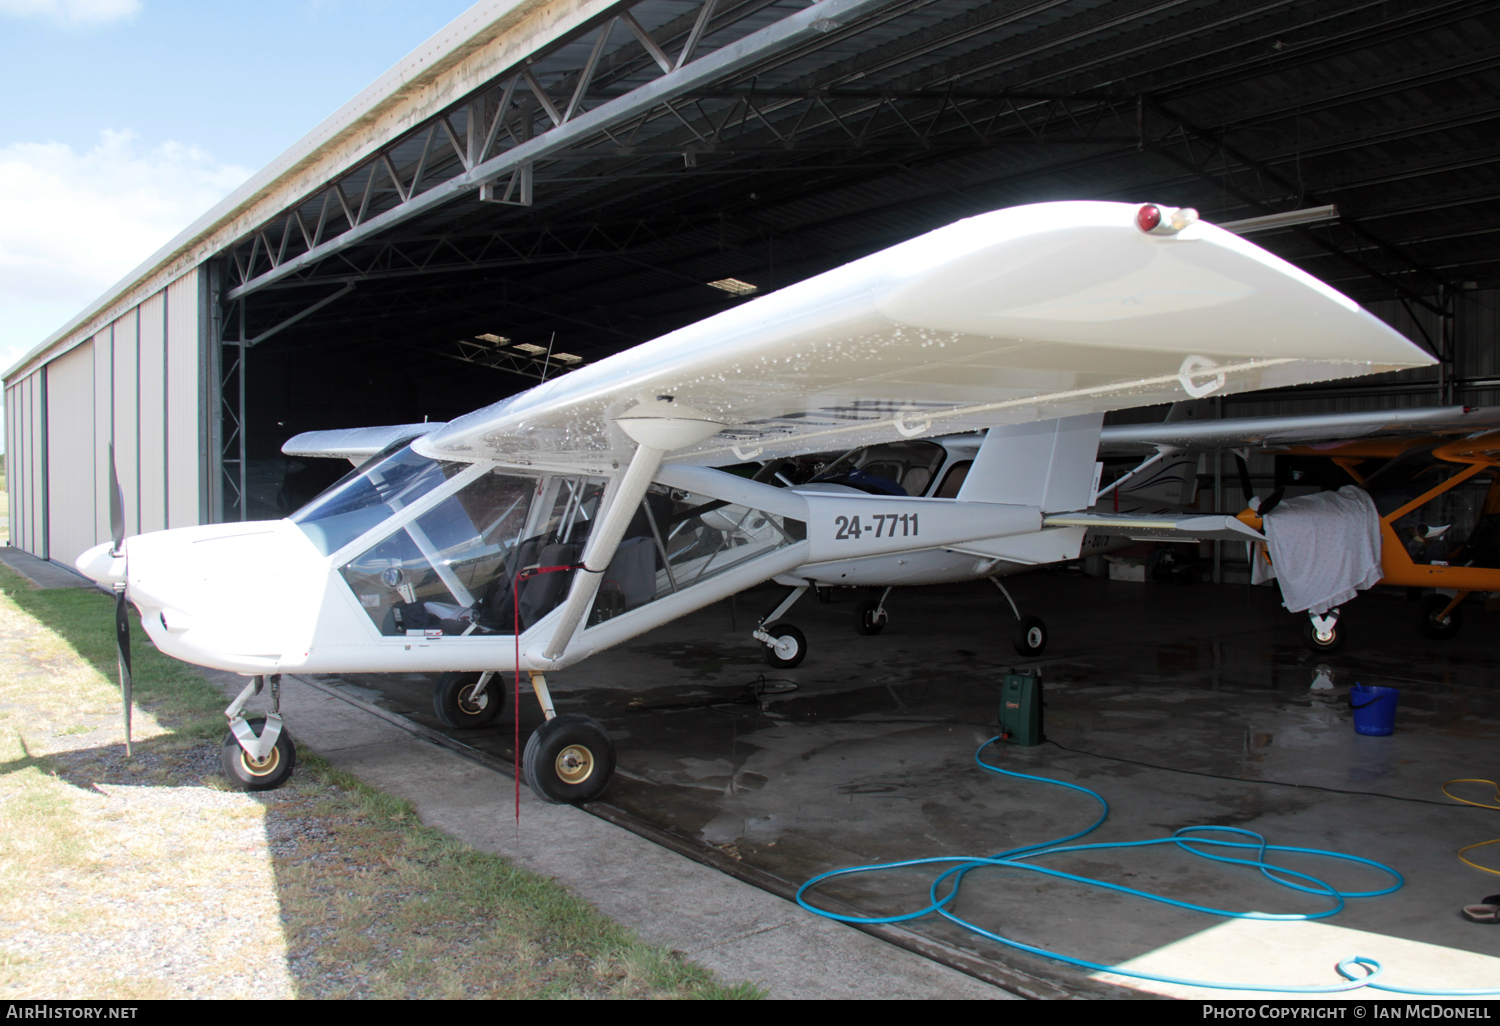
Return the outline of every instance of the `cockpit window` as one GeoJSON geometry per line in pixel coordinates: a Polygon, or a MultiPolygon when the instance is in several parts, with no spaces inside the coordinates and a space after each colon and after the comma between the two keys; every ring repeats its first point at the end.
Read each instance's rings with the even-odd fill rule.
{"type": "Polygon", "coordinates": [[[691,588],[750,561],[806,539],[806,525],[801,521],[657,484],[650,487],[604,575],[587,625],[591,627],[663,597],[691,588]]]}
{"type": "Polygon", "coordinates": [[[573,571],[562,571],[518,579],[519,572],[533,567],[568,566],[577,563],[596,514],[604,483],[599,479],[554,476],[537,479],[495,471],[472,481],[403,528],[396,530],[341,568],[342,575],[381,633],[387,636],[496,636],[513,634],[517,618],[523,631],[555,608],[567,594],[573,571]]]}
{"type": "Polygon", "coordinates": [[[373,459],[294,514],[290,519],[300,527],[323,555],[331,554],[468,467],[467,463],[438,461],[417,454],[408,445],[373,459]]]}
{"type": "Polygon", "coordinates": [[[1380,516],[1384,517],[1446,481],[1455,474],[1468,469],[1468,464],[1456,464],[1438,459],[1434,454],[1434,444],[1410,449],[1393,459],[1365,481],[1364,486],[1374,501],[1380,516]]]}
{"type": "Polygon", "coordinates": [[[812,481],[844,484],[872,494],[921,496],[925,494],[946,456],[946,450],[940,445],[931,441],[915,440],[868,446],[849,452],[815,477],[812,481]]]}

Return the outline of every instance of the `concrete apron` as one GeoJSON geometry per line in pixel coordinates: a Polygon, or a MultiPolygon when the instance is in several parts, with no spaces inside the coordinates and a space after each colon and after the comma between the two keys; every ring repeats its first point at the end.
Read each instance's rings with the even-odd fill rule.
{"type": "MultiPolygon", "coordinates": [[[[1492,687],[1492,626],[1474,605],[1465,635],[1437,644],[1414,634],[1408,604],[1375,594],[1350,605],[1350,648],[1314,658],[1297,644],[1297,620],[1279,610],[1269,589],[1170,587],[1033,575],[1015,581],[1023,605],[1047,618],[1054,634],[1046,669],[1048,736],[1064,745],[988,753],[1003,766],[1094,787],[1112,803],[1111,819],[1088,841],[1153,839],[1190,824],[1234,825],[1260,831],[1271,843],[1337,850],[1386,862],[1407,875],[1407,886],[1387,897],[1354,900],[1331,922],[1276,923],[1224,920],[1029,874],[995,870],[973,875],[959,913],[1015,939],[1105,964],[1131,964],[1173,976],[1276,984],[1336,984],[1335,962],[1354,953],[1380,958],[1391,982],[1421,987],[1476,987],[1500,980],[1500,932],[1463,921],[1456,910],[1500,886],[1454,858],[1456,848],[1500,834],[1494,812],[1442,803],[1442,780],[1493,775],[1491,753],[1500,733],[1500,696],[1492,687]],[[1344,695],[1355,680],[1403,689],[1394,737],[1355,736],[1344,695]]],[[[987,775],[972,765],[973,749],[993,733],[999,674],[1018,661],[1008,647],[1014,622],[993,589],[980,585],[896,593],[891,626],[878,638],[852,634],[853,603],[803,603],[785,617],[808,633],[811,655],[797,670],[768,670],[748,640],[752,610],[775,596],[742,596],[734,624],[727,605],[700,612],[589,661],[554,680],[560,709],[599,716],[620,743],[621,772],[597,808],[782,894],[815,873],[849,865],[939,855],[982,855],[1071,833],[1093,822],[1098,806],[1075,792],[987,775]],[[799,686],[746,705],[733,702],[760,670],[799,686]]],[[[1271,885],[1251,871],[1213,864],[1167,847],[1085,853],[1051,859],[1050,866],[1216,907],[1288,912],[1321,912],[1327,901],[1271,885]]],[[[951,961],[1026,995],[1049,996],[1127,993],[1066,966],[990,944],[932,916],[908,926],[951,961]]],[[[435,728],[428,677],[391,675],[320,682],[427,728],[435,728]]],[[[889,914],[925,905],[927,873],[862,877],[828,892],[868,913],[889,914]]],[[[1281,855],[1279,861],[1349,890],[1385,886],[1385,878],[1363,867],[1281,855]]],[[[509,710],[503,728],[447,732],[500,761],[511,758],[509,710]]],[[[1205,998],[1257,995],[1128,982],[1133,991],[1205,998]]],[[[534,700],[524,695],[523,735],[539,722],[534,700]]]]}
{"type": "MultiPolygon", "coordinates": [[[[480,850],[505,856],[523,867],[560,882],[648,942],[672,948],[730,982],[749,981],[768,987],[774,999],[1013,998],[1005,990],[837,923],[810,916],[794,904],[686,858],[577,808],[543,803],[522,787],[520,827],[515,824],[513,778],[433,743],[293,676],[283,679],[282,708],[296,743],[375,788],[414,801],[422,821],[480,850]]],[[[205,671],[230,695],[244,685],[239,675],[205,671]]]]}

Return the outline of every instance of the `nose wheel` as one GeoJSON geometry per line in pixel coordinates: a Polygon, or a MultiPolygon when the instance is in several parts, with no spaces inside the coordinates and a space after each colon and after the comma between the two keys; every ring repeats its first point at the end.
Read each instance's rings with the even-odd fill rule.
{"type": "Polygon", "coordinates": [[[590,717],[579,714],[564,714],[545,721],[528,739],[521,761],[522,778],[537,796],[552,804],[581,804],[597,798],[610,783],[616,764],[616,750],[612,739],[602,725],[590,717]]]}
{"type": "Polygon", "coordinates": [[[804,634],[794,625],[783,623],[777,623],[763,629],[769,640],[763,642],[763,652],[767,663],[773,667],[783,669],[794,668],[802,662],[807,652],[807,642],[804,634]]]}
{"type": "Polygon", "coordinates": [[[1010,607],[1018,623],[1018,628],[1012,642],[1017,653],[1028,658],[1040,656],[1045,652],[1048,639],[1048,632],[1044,620],[1034,615],[1022,616],[1015,601],[1003,584],[997,578],[991,577],[991,581],[1001,593],[1010,607]]]}
{"type": "MultiPolygon", "coordinates": [[[[264,756],[258,758],[245,750],[239,739],[232,731],[225,736],[221,748],[221,762],[226,777],[233,788],[240,791],[262,791],[273,790],[285,784],[292,777],[296,763],[296,752],[294,744],[288,733],[282,729],[264,756]]],[[[258,717],[244,721],[256,735],[264,735],[266,719],[258,717]]]]}
{"type": "Polygon", "coordinates": [[[1336,651],[1344,645],[1347,637],[1345,629],[1340,620],[1340,610],[1334,609],[1322,615],[1310,614],[1303,628],[1303,641],[1312,652],[1325,653],[1336,651]]]}
{"type": "Polygon", "coordinates": [[[780,669],[789,669],[798,666],[806,656],[808,645],[804,634],[796,627],[788,623],[778,621],[810,587],[810,583],[792,587],[779,603],[761,619],[760,624],[752,634],[753,638],[762,644],[764,657],[770,666],[780,669]]]}
{"type": "Polygon", "coordinates": [[[281,787],[292,777],[296,763],[296,749],[291,737],[284,729],[279,707],[280,675],[255,676],[226,711],[230,728],[221,745],[221,760],[225,776],[232,788],[242,791],[267,791],[281,787]],[[265,716],[247,718],[242,714],[245,704],[262,690],[268,679],[271,686],[272,708],[265,716]]]}
{"type": "Polygon", "coordinates": [[[1044,621],[1033,615],[1022,619],[1012,645],[1020,655],[1028,657],[1040,656],[1045,650],[1047,642],[1047,633],[1044,621]]]}
{"type": "Polygon", "coordinates": [[[878,600],[862,602],[855,611],[855,629],[858,634],[866,636],[881,634],[889,619],[883,604],[893,590],[887,587],[878,600]]]}
{"type": "Polygon", "coordinates": [[[1417,628],[1424,636],[1437,640],[1446,640],[1457,635],[1462,625],[1462,614],[1458,606],[1467,593],[1461,592],[1453,598],[1441,593],[1432,594],[1422,599],[1417,608],[1417,628]]]}
{"type": "Polygon", "coordinates": [[[483,727],[494,722],[505,706],[505,688],[493,672],[444,673],[434,685],[433,698],[435,715],[448,727],[459,729],[483,727]]]}

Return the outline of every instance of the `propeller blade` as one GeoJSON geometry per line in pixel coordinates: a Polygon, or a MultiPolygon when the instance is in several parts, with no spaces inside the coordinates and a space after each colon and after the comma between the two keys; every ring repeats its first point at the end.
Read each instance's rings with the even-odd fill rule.
{"type": "Polygon", "coordinates": [[[1279,505],[1283,498],[1286,490],[1286,486],[1281,486],[1271,493],[1269,497],[1260,503],[1256,511],[1257,516],[1265,517],[1275,508],[1279,505]]]}
{"type": "Polygon", "coordinates": [[[125,530],[123,493],[119,481],[116,468],[113,442],[109,446],[110,492],[110,523],[115,554],[120,554],[123,542],[125,530]]]}
{"type": "Polygon", "coordinates": [[[1244,501],[1247,506],[1254,495],[1254,491],[1248,463],[1244,457],[1237,454],[1235,456],[1238,469],[1240,483],[1244,493],[1244,501]]]}
{"type": "MultiPolygon", "coordinates": [[[[115,619],[118,664],[122,693],[126,754],[132,755],[131,731],[133,690],[131,655],[131,633],[129,624],[125,584],[117,584],[115,619]]],[[[122,554],[125,529],[123,493],[119,483],[115,460],[114,447],[112,442],[109,446],[110,491],[110,521],[113,543],[113,552],[117,555],[122,554]]]]}
{"type": "Polygon", "coordinates": [[[122,691],[126,752],[127,756],[132,755],[131,735],[133,690],[131,652],[131,636],[125,592],[122,586],[116,592],[117,597],[115,615],[118,664],[122,691]]]}

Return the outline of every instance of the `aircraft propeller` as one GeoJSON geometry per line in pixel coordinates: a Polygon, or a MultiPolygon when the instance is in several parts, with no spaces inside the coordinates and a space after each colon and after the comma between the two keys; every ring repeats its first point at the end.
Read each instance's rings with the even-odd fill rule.
{"type": "MultiPolygon", "coordinates": [[[[116,597],[115,620],[118,664],[122,693],[126,754],[132,756],[131,734],[132,694],[131,634],[128,616],[125,581],[114,584],[116,597]]],[[[111,555],[117,558],[124,557],[123,543],[125,530],[123,494],[118,480],[113,443],[109,446],[110,468],[110,520],[113,544],[111,555]]]]}
{"type": "MultiPolygon", "coordinates": [[[[1236,452],[1235,456],[1241,485],[1248,506],[1254,497],[1253,486],[1247,460],[1236,452]]],[[[1257,504],[1255,510],[1256,515],[1263,517],[1274,509],[1281,502],[1286,490],[1285,486],[1279,486],[1269,496],[1257,504]]]]}

